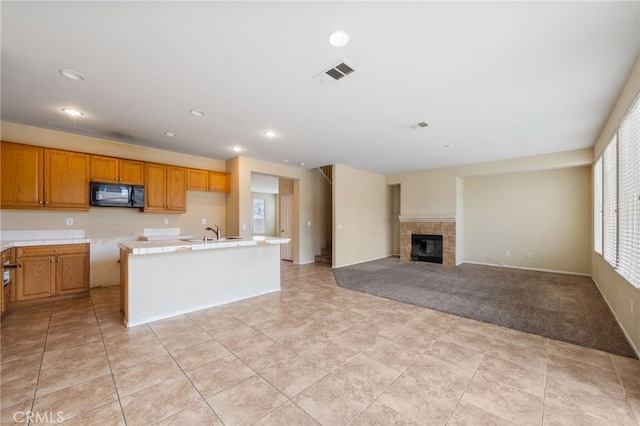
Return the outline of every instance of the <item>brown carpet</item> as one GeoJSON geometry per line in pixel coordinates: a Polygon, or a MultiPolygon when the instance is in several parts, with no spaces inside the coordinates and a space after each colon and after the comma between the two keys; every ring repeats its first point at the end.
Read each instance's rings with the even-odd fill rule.
{"type": "Polygon", "coordinates": [[[334,274],[337,284],[342,287],[486,322],[624,356],[636,358],[635,354],[593,281],[590,277],[584,276],[524,270],[471,264],[464,264],[451,268],[445,268],[441,265],[422,262],[400,262],[399,257],[389,257],[380,260],[334,269],[334,274]]]}

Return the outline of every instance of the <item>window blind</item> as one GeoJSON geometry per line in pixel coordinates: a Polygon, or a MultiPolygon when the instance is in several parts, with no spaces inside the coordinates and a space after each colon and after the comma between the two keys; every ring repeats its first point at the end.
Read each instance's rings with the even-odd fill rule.
{"type": "Polygon", "coordinates": [[[594,206],[593,219],[594,251],[602,256],[603,253],[603,240],[602,236],[603,226],[602,219],[603,221],[603,204],[602,195],[603,171],[602,156],[594,163],[593,176],[593,187],[594,195],[593,193],[594,206]]]}
{"type": "Polygon", "coordinates": [[[604,243],[603,252],[604,257],[613,267],[617,267],[617,135],[614,135],[605,149],[603,156],[603,239],[604,243]]]}
{"type": "Polygon", "coordinates": [[[618,133],[619,156],[618,165],[618,264],[618,272],[626,279],[636,287],[640,287],[640,102],[637,98],[621,122],[618,133]]]}

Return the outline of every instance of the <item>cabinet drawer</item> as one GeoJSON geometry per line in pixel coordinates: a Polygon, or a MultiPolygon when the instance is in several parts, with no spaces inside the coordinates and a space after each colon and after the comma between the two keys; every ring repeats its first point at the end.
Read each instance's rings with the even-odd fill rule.
{"type": "Polygon", "coordinates": [[[21,247],[17,247],[17,257],[36,256],[43,256],[65,254],[70,254],[89,253],[89,244],[70,244],[68,245],[35,246],[21,247]]]}

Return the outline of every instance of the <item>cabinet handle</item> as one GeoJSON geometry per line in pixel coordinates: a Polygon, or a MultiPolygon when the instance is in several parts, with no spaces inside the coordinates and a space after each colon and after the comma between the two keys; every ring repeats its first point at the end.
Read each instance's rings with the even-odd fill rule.
{"type": "Polygon", "coordinates": [[[20,264],[5,264],[1,266],[5,269],[11,269],[16,268],[14,269],[19,269],[23,266],[20,264]]]}
{"type": "Polygon", "coordinates": [[[44,203],[42,202],[44,201],[40,200],[39,199],[38,204],[42,205],[44,203]]]}
{"type": "Polygon", "coordinates": [[[48,205],[48,201],[46,201],[45,200],[44,205],[48,205]]]}
{"type": "Polygon", "coordinates": [[[58,248],[54,248],[53,250],[54,252],[58,252],[59,249],[58,248]]]}
{"type": "Polygon", "coordinates": [[[54,259],[50,259],[50,263],[54,263],[56,261],[54,259]]]}
{"type": "Polygon", "coordinates": [[[62,261],[61,260],[59,257],[57,260],[58,263],[62,261]]]}

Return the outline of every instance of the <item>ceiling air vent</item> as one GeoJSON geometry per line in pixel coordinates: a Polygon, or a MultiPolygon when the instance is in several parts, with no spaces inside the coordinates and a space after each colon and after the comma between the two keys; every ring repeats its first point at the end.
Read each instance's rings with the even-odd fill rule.
{"type": "Polygon", "coordinates": [[[355,68],[349,64],[345,61],[341,61],[322,72],[312,77],[325,85],[330,85],[345,77],[354,72],[355,72],[355,68]]]}
{"type": "Polygon", "coordinates": [[[426,121],[422,121],[417,123],[400,127],[398,128],[401,130],[405,132],[407,132],[420,129],[420,128],[424,128],[429,126],[429,125],[426,121]]]}

